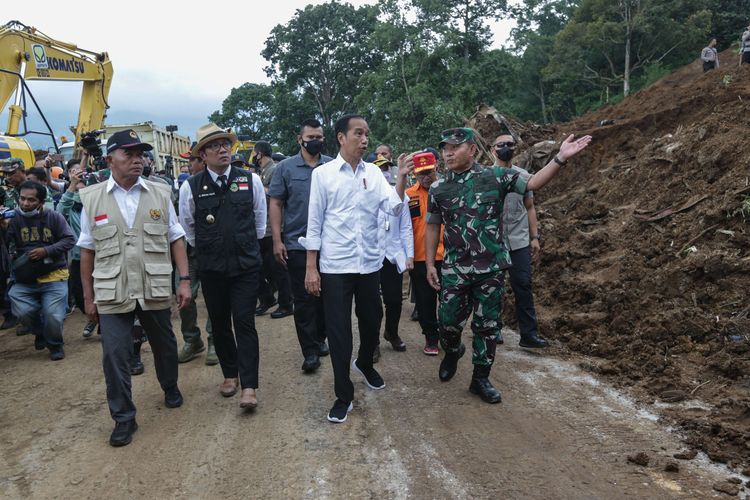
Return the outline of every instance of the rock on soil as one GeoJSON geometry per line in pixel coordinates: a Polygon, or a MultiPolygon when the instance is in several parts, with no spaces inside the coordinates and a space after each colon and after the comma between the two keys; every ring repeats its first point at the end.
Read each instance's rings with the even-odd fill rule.
{"type": "Polygon", "coordinates": [[[650,459],[649,455],[643,452],[636,453],[638,454],[628,456],[627,459],[630,462],[644,467],[648,466],[650,459]]]}

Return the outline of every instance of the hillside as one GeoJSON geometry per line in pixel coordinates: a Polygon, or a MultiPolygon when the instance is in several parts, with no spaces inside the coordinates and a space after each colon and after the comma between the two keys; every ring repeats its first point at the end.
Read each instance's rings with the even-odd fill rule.
{"type": "MultiPolygon", "coordinates": [[[[535,292],[543,334],[566,348],[600,359],[587,368],[633,389],[643,400],[655,403],[687,433],[689,443],[715,460],[746,468],[750,465],[750,299],[750,240],[746,218],[750,219],[750,201],[743,217],[742,204],[750,194],[750,67],[737,68],[737,56],[726,51],[721,59],[733,63],[704,75],[697,60],[615,105],[609,106],[570,122],[545,128],[521,123],[518,128],[527,145],[543,139],[559,140],[569,133],[593,135],[593,146],[562,171],[552,184],[536,195],[543,238],[543,260],[535,276],[535,292]],[[602,120],[615,120],[611,125],[599,126],[602,120]]],[[[492,127],[479,119],[478,126],[487,138],[492,127]]]]}

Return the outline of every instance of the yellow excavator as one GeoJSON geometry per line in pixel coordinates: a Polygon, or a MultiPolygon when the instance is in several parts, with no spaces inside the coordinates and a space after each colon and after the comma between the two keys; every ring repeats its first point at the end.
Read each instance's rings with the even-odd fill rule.
{"type": "Polygon", "coordinates": [[[112,64],[106,52],[98,53],[78,48],[75,44],[61,42],[50,37],[33,27],[26,26],[18,21],[11,21],[0,27],[0,109],[4,109],[11,100],[6,131],[0,137],[0,161],[12,157],[21,157],[28,168],[34,164],[33,150],[24,137],[31,134],[48,135],[55,149],[59,152],[58,145],[51,127],[26,84],[26,80],[81,81],[83,85],[77,124],[71,130],[75,136],[75,143],[79,142],[83,133],[102,129],[108,105],[107,101],[113,74],[112,64]],[[28,130],[26,117],[29,101],[36,108],[46,127],[46,131],[28,130]]]}

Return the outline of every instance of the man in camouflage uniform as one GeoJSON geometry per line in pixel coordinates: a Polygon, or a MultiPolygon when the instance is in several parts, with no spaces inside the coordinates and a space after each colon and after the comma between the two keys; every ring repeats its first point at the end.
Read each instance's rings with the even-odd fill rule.
{"type": "Polygon", "coordinates": [[[17,187],[26,180],[26,173],[23,159],[12,157],[2,162],[2,170],[4,178],[4,192],[2,197],[4,200],[1,204],[7,209],[15,209],[19,203],[19,194],[17,187]]]}
{"type": "Polygon", "coordinates": [[[441,292],[438,314],[440,339],[445,355],[439,369],[440,381],[448,381],[454,376],[459,358],[463,356],[465,348],[461,341],[461,332],[473,310],[473,358],[474,370],[469,390],[489,403],[501,402],[501,393],[488,381],[501,328],[501,301],[504,291],[503,270],[511,266],[508,250],[504,242],[502,223],[503,205],[506,194],[513,192],[523,195],[527,189],[536,191],[546,184],[570,158],[585,148],[592,141],[589,135],[574,141],[572,134],[565,140],[555,158],[534,176],[502,167],[485,167],[473,161],[477,148],[474,129],[466,128],[444,130],[440,147],[448,172],[444,178],[432,184],[429,194],[427,224],[425,239],[427,276],[432,287],[441,292]],[[434,264],[441,224],[444,224],[444,258],[442,268],[442,287],[434,264]]]}

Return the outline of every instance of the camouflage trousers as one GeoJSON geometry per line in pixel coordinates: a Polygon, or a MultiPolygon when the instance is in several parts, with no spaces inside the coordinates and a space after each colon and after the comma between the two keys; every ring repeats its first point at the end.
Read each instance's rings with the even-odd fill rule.
{"type": "Polygon", "coordinates": [[[458,353],[461,342],[461,335],[470,315],[474,312],[471,327],[473,335],[473,354],[472,361],[474,365],[491,366],[494,361],[497,342],[502,326],[502,299],[504,292],[504,273],[500,272],[466,275],[443,272],[438,313],[441,348],[446,352],[458,353]]]}

